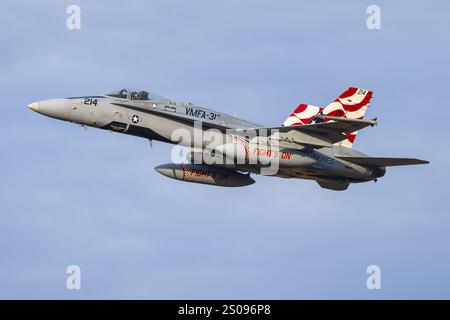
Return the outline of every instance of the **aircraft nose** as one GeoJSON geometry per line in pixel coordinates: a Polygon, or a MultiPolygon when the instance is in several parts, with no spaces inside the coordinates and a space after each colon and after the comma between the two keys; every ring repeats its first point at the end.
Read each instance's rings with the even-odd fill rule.
{"type": "Polygon", "coordinates": [[[36,112],[39,112],[40,107],[39,103],[35,102],[28,104],[27,107],[32,110],[36,112]]]}
{"type": "Polygon", "coordinates": [[[48,100],[44,100],[37,102],[32,103],[28,105],[28,108],[43,115],[58,119],[67,120],[70,114],[70,106],[67,99],[52,99],[48,100]]]}

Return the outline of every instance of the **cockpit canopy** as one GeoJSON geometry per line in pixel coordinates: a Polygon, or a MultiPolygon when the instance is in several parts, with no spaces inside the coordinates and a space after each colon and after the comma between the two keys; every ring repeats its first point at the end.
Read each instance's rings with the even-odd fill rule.
{"type": "Polygon", "coordinates": [[[169,100],[165,98],[155,94],[147,92],[147,91],[140,90],[125,88],[127,89],[123,89],[106,94],[106,96],[117,98],[133,100],[150,100],[167,101],[169,100]]]}

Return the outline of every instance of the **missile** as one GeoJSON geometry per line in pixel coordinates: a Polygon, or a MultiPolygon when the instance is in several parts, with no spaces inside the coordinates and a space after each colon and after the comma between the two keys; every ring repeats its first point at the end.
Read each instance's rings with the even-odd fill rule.
{"type": "Polygon", "coordinates": [[[183,181],[205,184],[227,187],[238,187],[252,185],[255,181],[247,174],[243,174],[235,171],[220,167],[201,164],[182,164],[168,163],[155,167],[155,170],[159,173],[170,178],[183,181]]]}

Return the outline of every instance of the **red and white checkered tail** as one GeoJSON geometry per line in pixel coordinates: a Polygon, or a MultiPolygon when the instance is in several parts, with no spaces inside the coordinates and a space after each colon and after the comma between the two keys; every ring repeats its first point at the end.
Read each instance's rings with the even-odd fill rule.
{"type": "MultiPolygon", "coordinates": [[[[342,117],[350,119],[363,119],[372,97],[373,93],[372,91],[360,88],[350,87],[331,103],[322,110],[322,114],[327,116],[342,117]]],[[[344,133],[348,138],[336,144],[338,145],[351,148],[356,138],[357,131],[349,133],[344,133]]]]}

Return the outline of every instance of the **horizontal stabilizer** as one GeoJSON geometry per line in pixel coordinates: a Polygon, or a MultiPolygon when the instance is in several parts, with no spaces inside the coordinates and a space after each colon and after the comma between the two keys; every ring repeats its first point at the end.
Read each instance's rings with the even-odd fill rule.
{"type": "Polygon", "coordinates": [[[364,123],[372,126],[377,125],[377,118],[371,119],[372,120],[353,119],[337,117],[319,115],[315,117],[315,119],[319,118],[319,119],[336,121],[340,122],[359,123],[359,124],[364,123]]]}
{"type": "Polygon", "coordinates": [[[347,119],[345,120],[333,121],[321,123],[304,125],[296,128],[296,130],[303,131],[326,132],[340,133],[345,132],[351,132],[359,130],[368,126],[372,126],[377,123],[374,121],[355,120],[351,119],[347,119]]]}
{"type": "MultiPolygon", "coordinates": [[[[274,131],[282,133],[289,133],[293,136],[297,133],[298,135],[302,135],[302,139],[294,139],[296,143],[308,145],[315,147],[321,147],[330,146],[333,144],[347,139],[347,136],[342,133],[345,132],[352,132],[357,131],[368,126],[372,126],[376,124],[376,119],[367,121],[356,119],[338,119],[337,121],[333,121],[296,126],[264,127],[251,129],[258,133],[262,130],[264,130],[272,135],[274,131]],[[306,136],[310,136],[310,139],[306,139],[306,136]],[[305,140],[315,140],[311,141],[306,142],[305,140]]],[[[246,129],[236,129],[236,133],[245,133],[246,129]]]]}
{"type": "Polygon", "coordinates": [[[410,165],[425,164],[429,163],[428,161],[411,158],[392,158],[370,157],[355,157],[337,156],[336,158],[351,162],[357,164],[365,166],[377,166],[381,167],[394,166],[410,165]]]}

